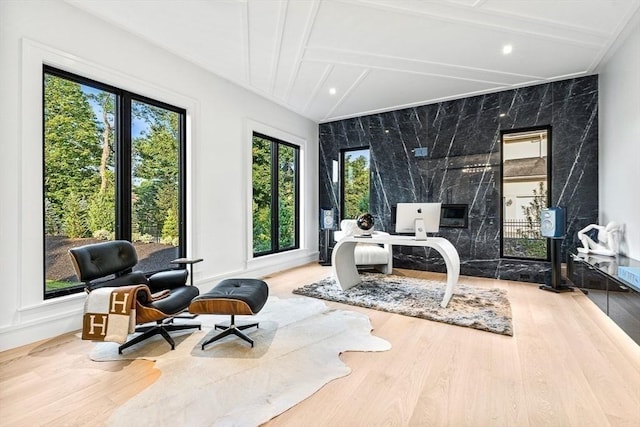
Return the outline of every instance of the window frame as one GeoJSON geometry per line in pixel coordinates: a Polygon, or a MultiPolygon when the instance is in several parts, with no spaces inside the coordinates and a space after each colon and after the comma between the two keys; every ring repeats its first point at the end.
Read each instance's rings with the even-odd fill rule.
{"type": "Polygon", "coordinates": [[[345,148],[340,150],[339,166],[340,170],[340,184],[339,188],[340,202],[340,220],[349,219],[356,219],[354,218],[345,218],[346,209],[345,208],[345,188],[346,178],[345,180],[346,166],[345,155],[350,152],[361,151],[367,150],[369,154],[369,200],[371,200],[371,146],[359,146],[357,147],[351,147],[345,148]]]}
{"type": "Polygon", "coordinates": [[[547,190],[546,203],[546,207],[550,206],[552,202],[552,150],[553,138],[551,125],[542,125],[530,127],[507,129],[500,130],[499,138],[500,146],[500,183],[499,196],[500,206],[499,210],[500,232],[500,249],[499,254],[502,259],[534,261],[550,261],[551,245],[547,238],[546,251],[546,258],[522,257],[504,254],[504,222],[505,218],[504,207],[504,152],[503,147],[505,135],[517,133],[540,132],[546,132],[547,138],[547,145],[546,149],[547,155],[546,164],[547,168],[546,185],[547,190]]]}
{"type": "MultiPolygon", "coordinates": [[[[115,112],[116,156],[114,160],[115,170],[115,222],[114,227],[115,239],[132,240],[132,220],[133,216],[131,198],[133,188],[131,183],[132,171],[131,153],[132,143],[131,121],[132,113],[131,106],[133,101],[143,103],[179,114],[178,129],[178,221],[179,242],[177,259],[186,257],[187,239],[187,136],[186,128],[187,110],[128,90],[119,88],[99,81],[43,63],[41,76],[42,92],[41,109],[42,113],[41,136],[42,164],[42,195],[41,200],[43,212],[46,195],[44,186],[46,153],[45,152],[45,91],[44,87],[46,74],[111,93],[116,96],[115,112]]],[[[47,292],[46,287],[46,263],[47,257],[45,241],[45,217],[43,213],[42,218],[42,243],[43,263],[42,290],[44,300],[82,292],[85,287],[81,284],[47,292]]],[[[173,269],[168,268],[160,270],[143,272],[147,274],[173,269]]]]}
{"type": "MultiPolygon", "coordinates": [[[[301,201],[300,194],[301,146],[297,144],[288,142],[276,137],[269,136],[264,133],[255,130],[251,132],[251,147],[253,147],[255,137],[261,138],[270,142],[271,148],[270,154],[271,158],[270,166],[271,186],[270,216],[271,222],[270,232],[271,238],[271,249],[266,251],[256,252],[253,237],[254,228],[253,223],[253,209],[251,209],[251,250],[253,259],[259,258],[264,256],[292,251],[300,248],[300,207],[301,201]],[[295,188],[294,191],[295,202],[294,207],[294,238],[295,242],[293,246],[285,248],[280,248],[279,237],[279,202],[279,190],[278,169],[279,149],[280,145],[294,149],[295,176],[294,181],[295,188]]],[[[253,158],[251,161],[251,189],[253,192],[253,158]]],[[[253,202],[253,193],[251,193],[251,199],[253,202]]]]}

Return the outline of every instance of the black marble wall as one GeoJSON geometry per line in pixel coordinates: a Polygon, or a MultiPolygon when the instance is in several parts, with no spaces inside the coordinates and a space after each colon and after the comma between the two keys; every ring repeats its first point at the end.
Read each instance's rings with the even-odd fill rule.
{"type": "MultiPolygon", "coordinates": [[[[371,180],[370,211],[376,219],[376,229],[392,231],[391,207],[399,202],[428,202],[461,203],[469,205],[469,226],[465,229],[441,229],[439,235],[450,240],[458,250],[461,261],[461,274],[541,283],[548,282],[550,262],[500,259],[501,228],[500,131],[550,125],[552,129],[551,152],[552,171],[551,182],[551,204],[567,208],[568,234],[562,245],[562,260],[566,260],[567,250],[577,246],[577,231],[598,219],[598,76],[589,76],[501,92],[328,123],[320,124],[320,207],[339,210],[339,184],[332,181],[334,163],[340,159],[340,149],[369,146],[371,157],[371,180]],[[415,157],[412,150],[419,147],[427,147],[428,157],[415,157]],[[469,165],[488,165],[469,170],[469,165]]],[[[394,247],[394,267],[445,272],[444,263],[437,253],[424,248],[394,247]]],[[[322,254],[326,243],[322,232],[320,240],[322,254]]]]}

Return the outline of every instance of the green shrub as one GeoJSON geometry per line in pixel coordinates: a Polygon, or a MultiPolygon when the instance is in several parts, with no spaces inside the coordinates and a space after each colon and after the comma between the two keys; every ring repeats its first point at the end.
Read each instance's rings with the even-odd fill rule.
{"type": "Polygon", "coordinates": [[[68,238],[78,238],[90,236],[86,216],[86,203],[78,197],[75,193],[71,193],[66,200],[64,205],[63,224],[63,230],[68,238]]]}
{"type": "Polygon", "coordinates": [[[167,214],[162,228],[162,241],[172,242],[178,235],[178,218],[176,209],[171,208],[167,210],[167,214]]]}
{"type": "Polygon", "coordinates": [[[146,244],[153,243],[155,240],[154,236],[147,234],[133,233],[132,236],[132,241],[135,242],[145,243],[146,244]]]}
{"type": "Polygon", "coordinates": [[[50,199],[46,198],[44,206],[45,220],[45,234],[50,236],[55,235],[59,235],[61,232],[61,221],[60,217],[55,210],[52,203],[51,203],[50,199]]]}
{"type": "Polygon", "coordinates": [[[115,207],[114,196],[98,192],[91,197],[88,204],[88,210],[87,215],[89,228],[94,232],[105,230],[113,232],[114,231],[115,217],[115,207]]]}
{"type": "Polygon", "coordinates": [[[115,236],[115,233],[107,230],[101,229],[102,230],[97,230],[93,232],[93,238],[100,240],[114,240],[115,236]]]}

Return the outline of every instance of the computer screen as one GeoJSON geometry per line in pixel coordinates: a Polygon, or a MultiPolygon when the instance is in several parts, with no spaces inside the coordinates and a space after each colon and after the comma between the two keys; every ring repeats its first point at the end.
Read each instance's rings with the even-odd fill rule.
{"type": "Polygon", "coordinates": [[[395,233],[415,233],[415,220],[420,219],[424,220],[425,232],[430,233],[435,233],[439,231],[441,212],[441,203],[398,203],[396,209],[396,218],[395,233]]]}
{"type": "Polygon", "coordinates": [[[441,211],[442,212],[441,217],[440,227],[461,228],[468,228],[468,204],[442,204],[441,211]]]}

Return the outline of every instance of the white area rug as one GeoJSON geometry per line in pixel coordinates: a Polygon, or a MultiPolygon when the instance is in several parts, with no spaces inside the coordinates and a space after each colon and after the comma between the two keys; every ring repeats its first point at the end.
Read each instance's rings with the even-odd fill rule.
{"type": "Polygon", "coordinates": [[[200,316],[193,321],[202,322],[203,330],[176,336],[176,348],[173,352],[163,338],[155,338],[127,350],[120,356],[115,343],[97,343],[90,357],[94,360],[113,360],[141,358],[154,358],[161,373],[159,380],[116,410],[108,422],[114,426],[258,426],[310,396],[331,380],[348,375],[351,370],[338,357],[342,351],[383,351],[392,348],[388,342],[371,334],[372,327],[367,316],[357,312],[329,309],[324,302],[306,298],[279,299],[271,296],[262,311],[255,316],[237,316],[236,323],[260,321],[259,329],[252,328],[245,331],[255,342],[255,347],[236,337],[228,337],[201,349],[201,343],[218,332],[212,330],[215,323],[228,322],[229,316],[200,316]]]}

